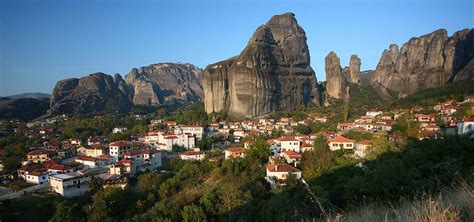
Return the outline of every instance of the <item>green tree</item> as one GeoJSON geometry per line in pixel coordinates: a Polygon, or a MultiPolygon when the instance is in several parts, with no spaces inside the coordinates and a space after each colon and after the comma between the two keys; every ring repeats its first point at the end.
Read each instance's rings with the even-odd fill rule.
{"type": "Polygon", "coordinates": [[[293,129],[297,132],[301,134],[305,134],[306,135],[311,133],[311,128],[309,126],[305,125],[298,125],[293,128],[293,129]]]}
{"type": "Polygon", "coordinates": [[[77,204],[67,204],[69,203],[62,201],[64,202],[61,202],[57,205],[56,210],[53,216],[49,221],[50,222],[54,222],[73,221],[78,221],[76,222],[84,221],[81,211],[77,204]]]}
{"type": "Polygon", "coordinates": [[[306,180],[310,180],[316,178],[329,171],[334,165],[334,154],[330,151],[328,147],[323,147],[321,148],[316,148],[312,151],[307,151],[303,153],[302,162],[303,176],[306,180]]]}
{"type": "Polygon", "coordinates": [[[181,212],[182,217],[184,222],[203,222],[207,221],[206,215],[205,214],[202,208],[193,204],[194,205],[186,206],[185,206],[181,212]]]}
{"type": "Polygon", "coordinates": [[[315,139],[314,144],[314,146],[313,146],[315,150],[317,149],[321,149],[328,148],[328,143],[327,145],[325,138],[323,136],[319,136],[315,139]]]}
{"type": "Polygon", "coordinates": [[[256,139],[250,144],[250,146],[249,150],[244,158],[251,160],[255,160],[262,164],[268,162],[268,158],[271,154],[270,146],[269,146],[263,138],[260,137],[256,139]]]}

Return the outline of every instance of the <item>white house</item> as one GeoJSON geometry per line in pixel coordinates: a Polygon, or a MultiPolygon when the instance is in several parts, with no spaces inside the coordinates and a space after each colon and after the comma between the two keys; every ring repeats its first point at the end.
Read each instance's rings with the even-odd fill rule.
{"type": "Polygon", "coordinates": [[[143,149],[147,145],[141,142],[133,141],[125,141],[121,140],[123,141],[116,141],[109,144],[109,155],[115,160],[122,158],[123,154],[124,154],[129,151],[135,149],[143,149]]]}
{"type": "Polygon", "coordinates": [[[354,149],[354,140],[349,139],[342,136],[338,136],[334,138],[328,140],[328,144],[331,151],[340,150],[341,148],[344,149],[354,149]]]}
{"type": "Polygon", "coordinates": [[[70,173],[74,171],[74,168],[68,166],[57,164],[59,165],[54,165],[48,168],[47,172],[51,175],[57,174],[70,173]]]}
{"type": "Polygon", "coordinates": [[[162,152],[161,150],[151,149],[146,149],[144,150],[132,150],[124,154],[124,158],[127,159],[132,159],[137,168],[138,171],[154,170],[162,166],[162,152]]]}
{"type": "Polygon", "coordinates": [[[127,130],[127,127],[115,127],[113,130],[114,135],[116,133],[121,133],[127,130]]]}
{"type": "Polygon", "coordinates": [[[281,153],[281,155],[284,159],[285,157],[286,162],[289,163],[297,162],[301,161],[302,157],[302,155],[301,154],[291,150],[281,153]]]}
{"type": "Polygon", "coordinates": [[[200,161],[204,159],[205,155],[203,152],[195,151],[187,151],[180,154],[180,158],[183,160],[195,160],[200,161]]]}
{"type": "Polygon", "coordinates": [[[370,111],[368,111],[366,112],[366,116],[370,116],[375,117],[379,115],[382,115],[383,113],[382,111],[374,110],[370,111]]]}
{"type": "Polygon", "coordinates": [[[287,179],[289,174],[291,174],[295,175],[296,179],[301,179],[302,171],[298,169],[287,164],[267,164],[266,171],[266,177],[265,179],[272,185],[276,184],[275,183],[280,181],[283,182],[287,179]]]}
{"type": "Polygon", "coordinates": [[[474,118],[473,118],[466,117],[461,120],[457,122],[458,134],[465,134],[474,132],[474,118]]]}
{"type": "Polygon", "coordinates": [[[225,158],[225,159],[234,158],[241,158],[245,157],[245,155],[248,150],[244,148],[228,148],[224,150],[225,158]]]}
{"type": "Polygon", "coordinates": [[[99,158],[84,156],[78,156],[80,157],[76,157],[74,161],[82,164],[87,168],[89,168],[102,167],[107,165],[110,164],[110,160],[106,158],[99,158]]]}
{"type": "Polygon", "coordinates": [[[88,191],[89,185],[91,178],[89,175],[78,172],[73,172],[71,173],[51,175],[49,177],[51,191],[55,192],[61,195],[66,198],[71,197],[78,196],[82,195],[88,191]]]}
{"type": "Polygon", "coordinates": [[[180,125],[176,127],[174,131],[177,134],[190,134],[195,136],[196,138],[201,139],[204,133],[204,127],[197,125],[180,125]]]}
{"type": "Polygon", "coordinates": [[[149,144],[153,147],[157,148],[161,150],[172,151],[173,144],[174,145],[182,146],[187,149],[191,149],[195,147],[195,136],[189,133],[169,133],[165,131],[156,131],[152,132],[149,132],[147,136],[145,138],[145,142],[149,144]]]}
{"type": "Polygon", "coordinates": [[[48,172],[44,171],[35,171],[31,172],[28,172],[26,175],[26,181],[27,183],[40,184],[47,183],[48,181],[48,172]]]}
{"type": "Polygon", "coordinates": [[[365,158],[366,154],[367,148],[371,146],[372,143],[370,141],[366,140],[362,140],[355,143],[355,147],[354,154],[355,157],[364,158],[365,158]]]}
{"type": "Polygon", "coordinates": [[[290,151],[291,150],[296,152],[300,152],[301,141],[295,138],[289,137],[285,137],[278,139],[279,144],[280,142],[280,152],[290,151]]]}

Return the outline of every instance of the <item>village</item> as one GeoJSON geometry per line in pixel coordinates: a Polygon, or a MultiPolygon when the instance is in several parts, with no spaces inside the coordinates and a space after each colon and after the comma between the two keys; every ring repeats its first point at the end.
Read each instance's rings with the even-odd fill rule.
{"type": "MultiPolygon", "coordinates": [[[[183,125],[173,121],[161,119],[153,119],[148,122],[148,132],[143,135],[134,135],[131,140],[119,140],[113,141],[104,136],[92,136],[88,138],[72,138],[58,142],[48,141],[48,135],[61,133],[60,129],[49,127],[57,119],[50,119],[40,122],[26,122],[15,120],[6,121],[13,127],[2,131],[15,133],[20,128],[26,129],[26,135],[34,134],[42,138],[43,146],[29,147],[27,152],[15,173],[1,175],[1,184],[7,186],[16,181],[24,181],[26,189],[0,193],[0,199],[14,198],[28,192],[53,192],[66,198],[84,195],[89,189],[89,185],[99,179],[103,187],[125,187],[129,179],[144,173],[167,173],[166,166],[173,157],[188,161],[221,161],[245,157],[256,138],[264,138],[271,152],[267,163],[265,180],[271,186],[285,186],[287,178],[302,179],[301,161],[305,152],[315,149],[315,141],[322,140],[332,152],[338,152],[345,157],[355,159],[358,167],[362,167],[373,143],[370,139],[351,139],[351,134],[357,133],[370,136],[370,138],[386,137],[390,140],[396,140],[396,135],[390,133],[399,121],[412,122],[418,128],[413,132],[419,140],[450,135],[472,134],[474,130],[474,117],[456,115],[461,106],[468,104],[473,110],[474,96],[470,96],[459,102],[451,100],[440,103],[428,110],[417,107],[387,111],[371,110],[350,122],[340,122],[316,133],[298,130],[301,125],[305,127],[315,122],[327,124],[327,116],[313,114],[301,120],[290,118],[262,118],[254,120],[212,122],[207,125],[183,125]],[[211,138],[211,149],[203,150],[196,146],[200,141],[211,138]]],[[[112,129],[114,135],[127,131],[127,127],[119,126],[112,129]]],[[[5,156],[4,150],[0,148],[0,157],[5,156]]],[[[0,171],[3,172],[4,162],[0,162],[0,171]]],[[[143,119],[142,115],[136,115],[132,118],[143,119]]],[[[58,118],[68,118],[62,115],[58,118]]]]}

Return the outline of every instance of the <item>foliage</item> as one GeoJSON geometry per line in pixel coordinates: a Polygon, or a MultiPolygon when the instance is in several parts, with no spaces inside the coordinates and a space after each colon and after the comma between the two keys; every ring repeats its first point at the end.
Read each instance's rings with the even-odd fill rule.
{"type": "Polygon", "coordinates": [[[203,222],[207,221],[206,215],[205,214],[201,207],[193,205],[189,205],[191,206],[185,206],[182,211],[182,217],[184,222],[203,222]]]}
{"type": "Polygon", "coordinates": [[[461,81],[444,85],[439,87],[433,88],[424,89],[417,92],[411,95],[401,99],[393,101],[390,105],[392,107],[408,107],[416,105],[424,107],[431,106],[435,105],[440,102],[445,101],[452,99],[457,100],[463,100],[465,96],[474,94],[474,89],[472,86],[474,83],[473,81],[461,81]]]}
{"type": "Polygon", "coordinates": [[[306,125],[300,125],[302,124],[298,125],[292,128],[295,130],[295,131],[301,134],[305,134],[306,135],[311,133],[311,129],[310,127],[306,125]]]}
{"type": "Polygon", "coordinates": [[[78,205],[76,204],[69,204],[66,202],[60,202],[56,207],[56,209],[53,217],[48,221],[51,222],[75,221],[79,222],[81,221],[85,221],[78,205]]]}

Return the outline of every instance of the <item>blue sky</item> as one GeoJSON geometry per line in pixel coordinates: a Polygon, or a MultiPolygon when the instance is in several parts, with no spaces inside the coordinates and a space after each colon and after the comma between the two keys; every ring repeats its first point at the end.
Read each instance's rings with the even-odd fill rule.
{"type": "Polygon", "coordinates": [[[20,0],[0,0],[0,96],[26,92],[43,92],[50,93],[56,82],[61,79],[81,76],[94,72],[100,71],[110,74],[118,73],[126,75],[132,67],[138,67],[160,62],[188,62],[203,68],[207,65],[239,54],[252,34],[258,26],[267,22],[272,15],[288,12],[294,12],[299,23],[306,32],[311,56],[311,63],[320,81],[325,79],[324,66],[324,57],[332,50],[337,53],[343,66],[347,65],[351,54],[357,53],[362,61],[362,69],[374,69],[382,52],[391,43],[403,44],[411,37],[428,33],[440,28],[446,28],[449,34],[461,29],[474,27],[474,5],[472,0],[417,0],[357,1],[319,0],[225,1],[221,0],[209,1],[149,1],[137,0],[133,1],[45,0],[28,1],[20,0]]]}

